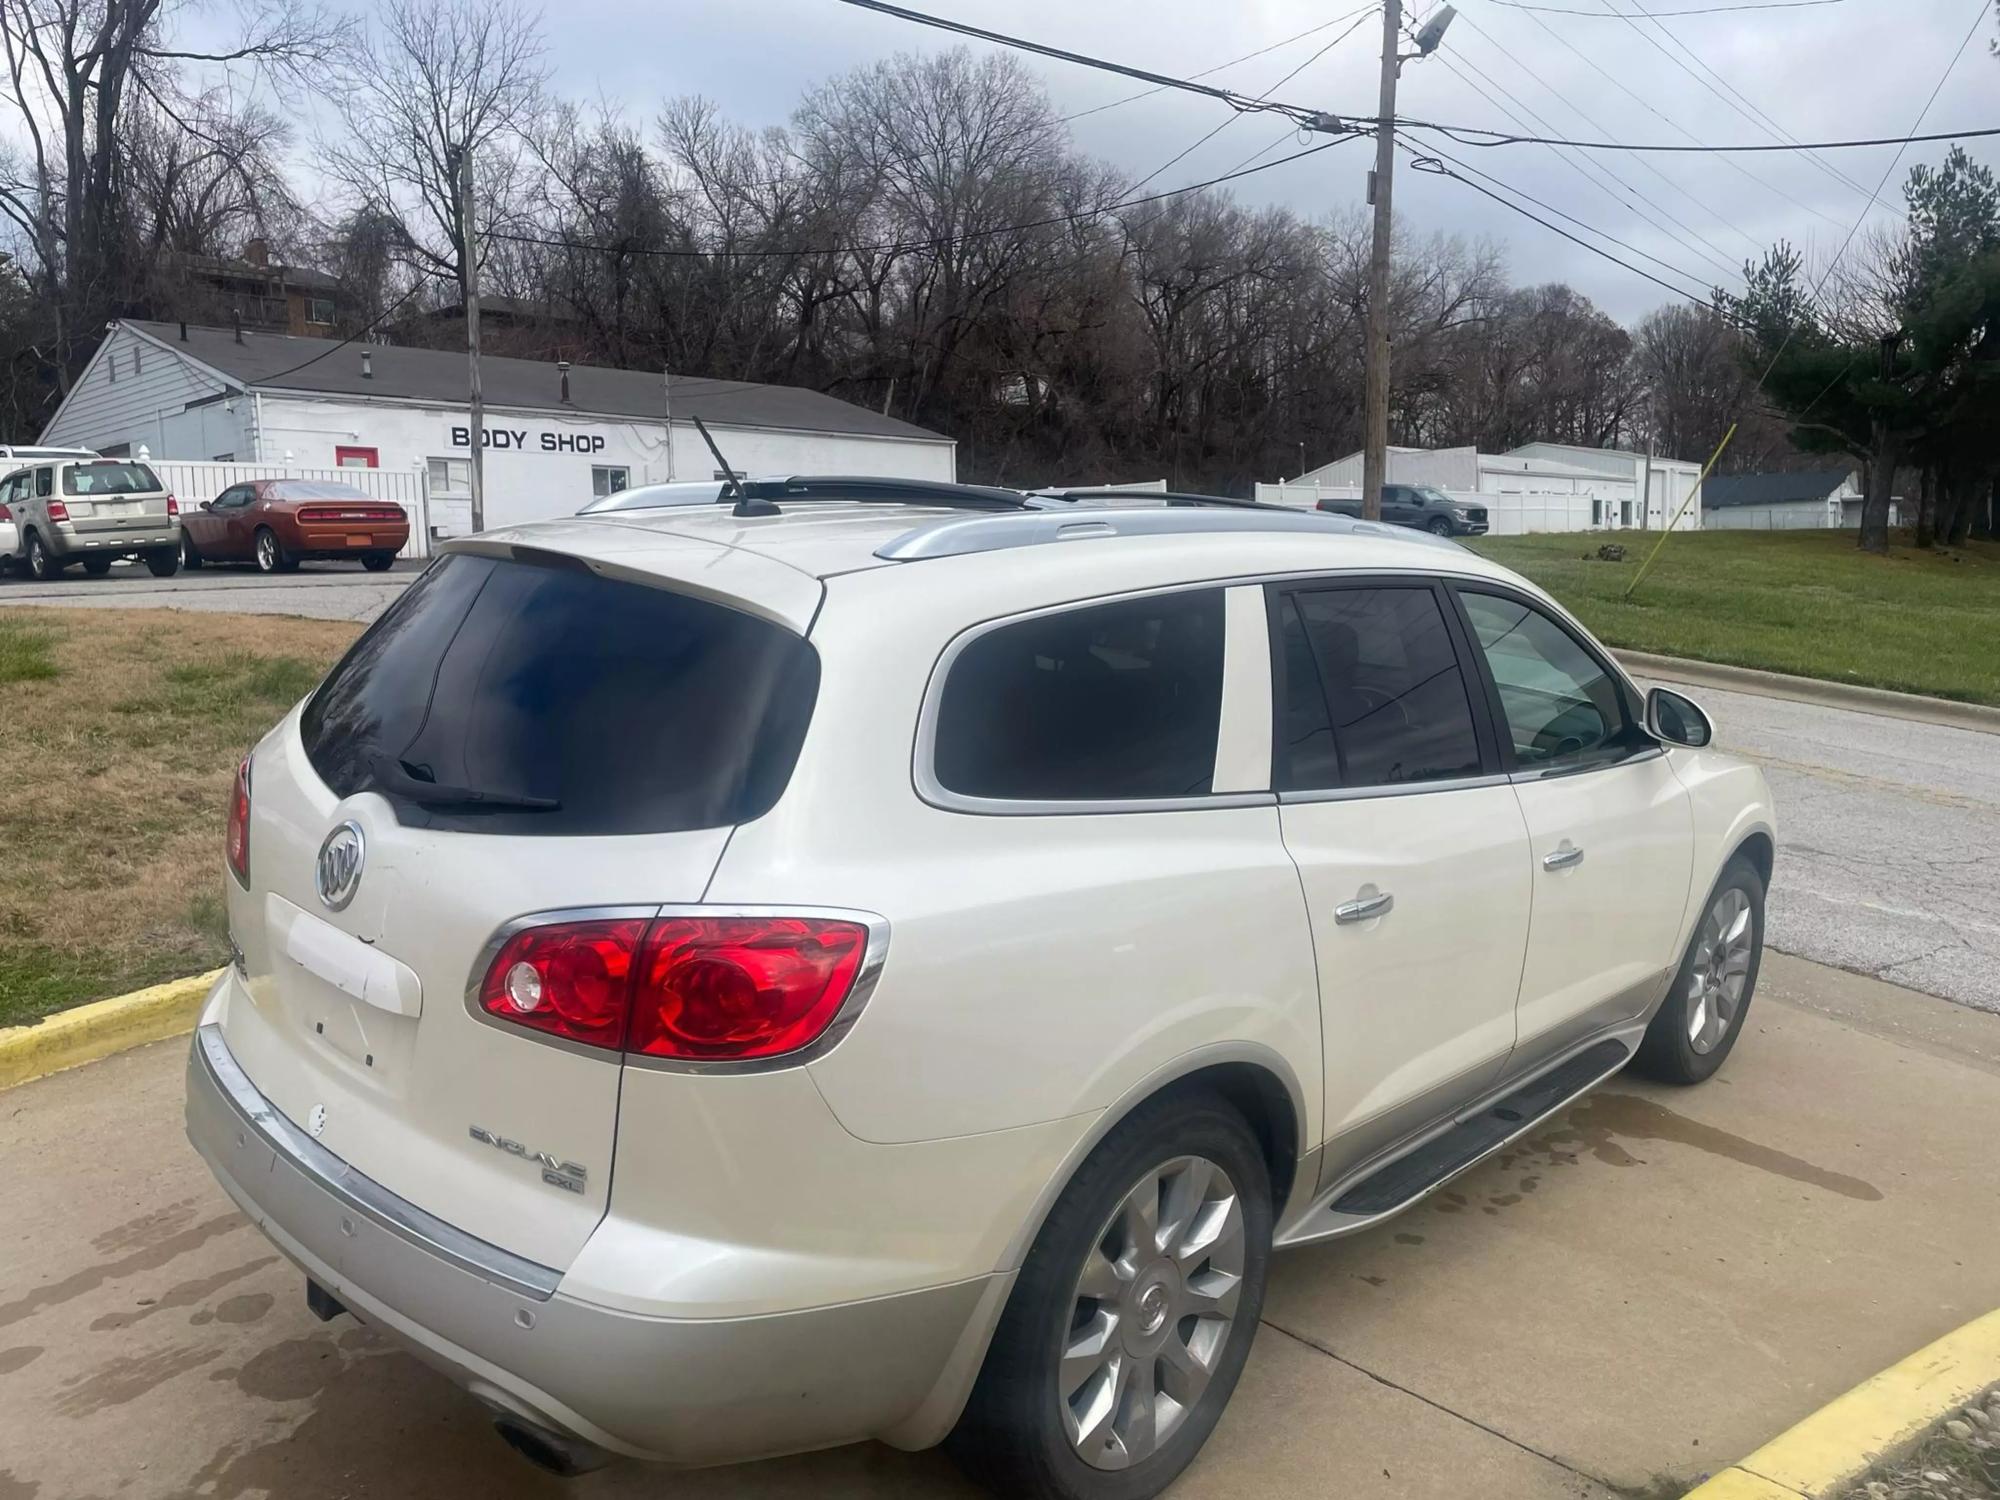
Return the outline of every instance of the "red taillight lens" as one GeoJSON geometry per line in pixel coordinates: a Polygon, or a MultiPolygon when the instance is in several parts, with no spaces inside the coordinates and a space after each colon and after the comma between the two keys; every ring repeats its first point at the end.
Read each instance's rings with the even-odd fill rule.
{"type": "Polygon", "coordinates": [[[231,794],[226,839],[226,861],[237,880],[247,889],[249,882],[249,830],[251,783],[251,759],[246,756],[239,766],[231,794]]]}
{"type": "Polygon", "coordinates": [[[656,920],[648,934],[643,964],[635,986],[627,1050],[644,1055],[691,1060],[740,1060],[778,1056],[807,1046],[826,1030],[853,986],[867,948],[868,929],[859,923],[827,919],[776,917],[669,917],[656,920]]]}
{"type": "Polygon", "coordinates": [[[175,496],[169,493],[166,499],[166,513],[169,518],[177,518],[179,514],[179,506],[175,496]]]}
{"type": "Polygon", "coordinates": [[[781,1056],[809,1045],[824,1033],[852,991],[867,952],[869,929],[858,921],[773,915],[591,920],[527,928],[505,941],[482,980],[479,1005],[497,1019],[595,1047],[690,1061],[737,1061],[781,1056]]]}
{"type": "Polygon", "coordinates": [[[480,1005],[489,1015],[548,1034],[589,1045],[616,1050],[623,1046],[629,1008],[630,980],[637,952],[647,924],[643,917],[556,924],[525,929],[507,940],[489,968],[481,988],[480,1005]]]}
{"type": "Polygon", "coordinates": [[[65,504],[59,500],[49,499],[46,509],[48,517],[51,522],[67,522],[70,518],[65,504]]]}

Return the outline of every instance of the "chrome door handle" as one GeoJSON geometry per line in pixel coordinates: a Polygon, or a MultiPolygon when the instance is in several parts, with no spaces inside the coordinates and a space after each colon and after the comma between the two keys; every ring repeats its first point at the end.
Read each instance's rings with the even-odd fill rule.
{"type": "Polygon", "coordinates": [[[1575,867],[1583,862],[1585,855],[1584,850],[1574,845],[1566,838],[1557,849],[1543,857],[1542,864],[1544,869],[1551,871],[1575,867]]]}
{"type": "Polygon", "coordinates": [[[1366,921],[1386,914],[1393,909],[1394,899],[1392,894],[1384,892],[1374,892],[1370,886],[1356,899],[1337,905],[1334,910],[1335,921],[1340,924],[1351,924],[1366,921]]]}

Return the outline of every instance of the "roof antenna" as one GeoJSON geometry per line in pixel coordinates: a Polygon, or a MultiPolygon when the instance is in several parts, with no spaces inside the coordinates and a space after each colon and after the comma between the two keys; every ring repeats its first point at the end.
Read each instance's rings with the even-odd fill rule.
{"type": "Polygon", "coordinates": [[[726,486],[723,493],[725,498],[732,489],[737,497],[737,503],[732,509],[732,515],[739,518],[777,515],[781,514],[779,507],[767,500],[750,497],[737,474],[729,464],[701,419],[694,415],[692,421],[725,476],[726,486]]]}

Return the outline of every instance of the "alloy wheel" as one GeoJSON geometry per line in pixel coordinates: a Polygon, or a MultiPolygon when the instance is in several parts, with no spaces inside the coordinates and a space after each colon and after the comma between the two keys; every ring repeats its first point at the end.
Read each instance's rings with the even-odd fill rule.
{"type": "Polygon", "coordinates": [[[1066,1433],[1079,1457],[1096,1469],[1121,1469],[1146,1458],[1171,1438],[1201,1398],[1222,1359],[1234,1326],[1246,1262],[1246,1231],[1237,1189],[1223,1168],[1202,1156],[1179,1156],[1151,1169],[1129,1190],[1090,1249],[1077,1279],[1056,1376],[1056,1393],[1066,1433]]]}
{"type": "Polygon", "coordinates": [[[1727,1035],[1742,1007],[1754,943],[1754,922],[1749,899],[1743,891],[1733,886],[1720,893],[1704,918],[1690,970],[1687,992],[1687,1023],[1690,1046],[1698,1054],[1708,1055],[1727,1035]]]}
{"type": "Polygon", "coordinates": [[[277,565],[277,546],[275,536],[268,531],[260,531],[256,538],[256,561],[260,570],[266,572],[275,572],[277,565]]]}

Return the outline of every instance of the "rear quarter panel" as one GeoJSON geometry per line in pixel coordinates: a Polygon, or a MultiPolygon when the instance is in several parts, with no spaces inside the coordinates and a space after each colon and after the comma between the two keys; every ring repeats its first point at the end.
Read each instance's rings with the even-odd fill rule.
{"type": "Polygon", "coordinates": [[[883,976],[853,1032],[809,1071],[842,1126],[867,1142],[897,1143],[1003,1131],[1106,1109],[1145,1079],[1217,1044],[1248,1044],[1275,1058],[1305,1110],[1300,1139],[1317,1141],[1321,1106],[1319,997],[1302,893],[1271,805],[1176,812],[1019,816],[951,812],[920,800],[911,774],[919,713],[931,671],[948,643],[967,624],[1077,597],[1074,580],[1011,577],[950,559],[921,563],[922,582],[899,569],[835,578],[813,634],[824,668],[818,709],[789,790],[769,816],[737,829],[706,899],[861,907],[887,917],[892,935],[883,976]]]}

